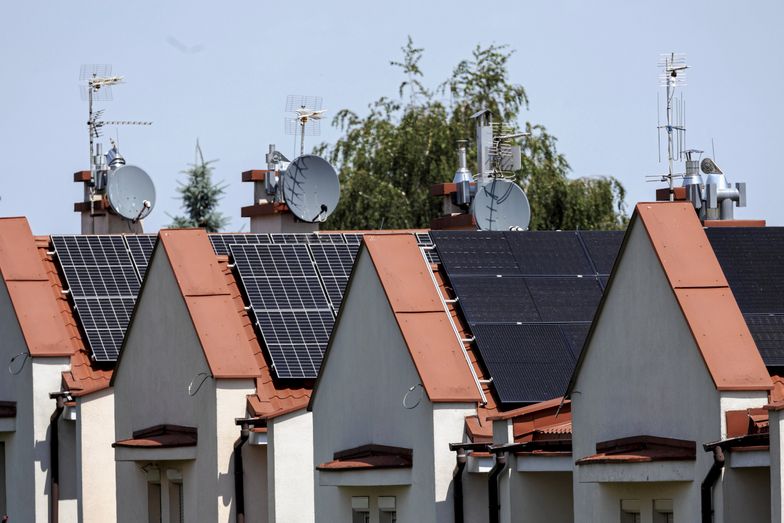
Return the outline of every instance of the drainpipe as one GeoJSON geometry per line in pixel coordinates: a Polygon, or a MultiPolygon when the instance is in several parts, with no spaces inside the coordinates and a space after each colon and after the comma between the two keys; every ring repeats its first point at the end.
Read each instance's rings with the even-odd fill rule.
{"type": "Polygon", "coordinates": [[[722,449],[718,444],[712,448],[714,461],[701,485],[701,519],[702,523],[712,523],[713,517],[712,503],[713,499],[713,488],[718,479],[725,464],[725,457],[722,449]]]}
{"type": "Polygon", "coordinates": [[[454,492],[454,507],[455,523],[464,523],[463,494],[463,489],[462,476],[467,460],[466,450],[460,447],[457,451],[457,465],[456,470],[453,476],[454,492]]]}
{"type": "Polygon", "coordinates": [[[489,488],[488,492],[489,510],[489,523],[499,523],[499,517],[500,503],[498,489],[498,478],[505,468],[506,464],[506,455],[503,451],[496,454],[496,462],[489,474],[489,488]]]}
{"type": "Polygon", "coordinates": [[[50,523],[59,523],[59,434],[58,421],[64,409],[64,405],[67,392],[59,392],[57,393],[50,393],[50,398],[56,400],[56,407],[50,418],[50,518],[50,523]]]}
{"type": "Polygon", "coordinates": [[[234,462],[234,479],[236,506],[236,523],[245,523],[245,510],[244,487],[244,475],[242,453],[242,447],[247,441],[249,437],[249,427],[248,423],[242,423],[240,436],[234,445],[234,452],[233,456],[234,462]]]}

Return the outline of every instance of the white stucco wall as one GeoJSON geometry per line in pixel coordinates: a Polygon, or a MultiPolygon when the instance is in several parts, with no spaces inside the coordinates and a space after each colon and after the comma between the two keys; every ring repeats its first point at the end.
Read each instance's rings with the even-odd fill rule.
{"type": "Polygon", "coordinates": [[[635,485],[633,495],[621,491],[632,486],[581,483],[578,469],[574,479],[575,521],[610,521],[619,518],[619,495],[653,496],[675,496],[676,520],[697,521],[700,515],[699,487],[712,462],[711,454],[702,451],[700,444],[720,439],[722,424],[718,394],[641,223],[637,221],[632,231],[589,347],[572,396],[573,430],[573,457],[577,459],[595,453],[596,442],[637,435],[652,435],[697,441],[697,458],[694,464],[694,482],[672,488],[666,484],[635,485]]]}
{"type": "MultiPolygon", "coordinates": [[[[464,441],[465,417],[476,414],[476,406],[471,404],[453,403],[435,403],[433,407],[433,447],[436,517],[436,521],[445,523],[454,521],[454,499],[453,478],[456,468],[456,453],[449,449],[449,444],[464,441]]],[[[464,484],[464,501],[466,491],[464,484]]]]}
{"type": "Polygon", "coordinates": [[[301,410],[271,420],[268,424],[268,475],[269,497],[269,522],[283,523],[310,522],[315,521],[314,496],[315,474],[313,458],[313,416],[311,412],[301,410]]]}
{"type": "Polygon", "coordinates": [[[77,422],[67,422],[76,425],[76,436],[77,480],[79,507],[79,523],[100,523],[113,520],[116,516],[116,473],[114,457],[114,449],[110,446],[114,441],[114,398],[112,389],[107,389],[78,399],[77,422]]]}
{"type": "MultiPolygon", "coordinates": [[[[160,424],[170,424],[197,427],[198,439],[195,462],[178,464],[183,476],[185,521],[219,521],[219,486],[217,438],[217,403],[216,384],[213,380],[190,317],[168,261],[159,246],[153,257],[132,323],[126,335],[126,344],[115,374],[114,388],[115,406],[115,439],[131,438],[133,431],[160,424]],[[193,397],[188,392],[189,383],[195,378],[194,390],[203,377],[198,373],[204,373],[208,376],[193,397]]],[[[147,486],[142,462],[119,462],[117,466],[117,509],[119,522],[138,523],[147,517],[147,486]]]]}
{"type": "MultiPolygon", "coordinates": [[[[240,436],[240,428],[235,424],[235,419],[246,417],[247,396],[255,391],[255,384],[253,380],[219,379],[216,384],[216,435],[204,434],[199,437],[216,437],[217,469],[218,521],[228,523],[236,521],[236,512],[233,457],[234,445],[240,436]]],[[[246,500],[259,496],[245,488],[246,500]]],[[[246,523],[255,523],[260,520],[253,520],[246,517],[246,523]]],[[[209,494],[204,491],[203,495],[209,494]]]]}
{"type": "Polygon", "coordinates": [[[414,409],[403,408],[403,399],[410,387],[419,384],[420,380],[367,252],[363,249],[355,265],[352,285],[343,302],[341,316],[335,329],[329,354],[322,366],[320,379],[313,404],[315,464],[332,461],[334,452],[372,443],[413,449],[412,485],[408,487],[352,488],[319,485],[320,474],[341,474],[332,472],[316,472],[316,521],[328,523],[351,521],[350,495],[397,495],[398,521],[437,521],[435,500],[433,406],[419,386],[409,397],[409,405],[420,392],[422,400],[414,409]]]}

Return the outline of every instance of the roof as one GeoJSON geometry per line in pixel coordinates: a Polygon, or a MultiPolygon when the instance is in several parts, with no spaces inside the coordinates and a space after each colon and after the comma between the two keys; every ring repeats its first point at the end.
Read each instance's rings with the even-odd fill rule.
{"type": "Polygon", "coordinates": [[[597,453],[577,460],[576,465],[619,463],[641,463],[657,461],[671,461],[692,460],[696,459],[696,442],[692,441],[650,436],[634,436],[626,438],[597,443],[596,448],[597,453]]]}
{"type": "Polygon", "coordinates": [[[120,440],[112,444],[113,447],[144,448],[169,448],[197,446],[197,428],[191,427],[164,424],[151,427],[133,432],[133,437],[128,439],[120,440]]]}
{"type": "Polygon", "coordinates": [[[410,234],[386,234],[382,235],[365,235],[364,244],[377,273],[402,335],[429,399],[434,402],[478,402],[482,399],[463,350],[436,288],[429,265],[425,264],[415,238],[410,234]]]}
{"type": "MultiPolygon", "coordinates": [[[[704,362],[718,391],[732,391],[771,390],[771,380],[719,263],[692,205],[686,202],[637,203],[616,263],[620,263],[627,247],[629,235],[634,227],[643,226],[704,362]]],[[[587,349],[609,294],[615,278],[614,273],[596,315],[585,345],[587,349]]],[[[567,394],[571,392],[587,350],[583,350],[571,379],[567,394]]]]}
{"type": "Polygon", "coordinates": [[[205,231],[200,229],[185,229],[181,230],[161,230],[159,242],[168,258],[212,374],[216,378],[256,378],[260,374],[258,365],[233,299],[226,284],[226,279],[219,266],[219,262],[205,231]]]}
{"type": "Polygon", "coordinates": [[[0,273],[4,281],[28,350],[31,356],[40,357],[70,356],[76,349],[63,319],[62,310],[56,301],[58,294],[55,278],[45,269],[36,248],[36,244],[26,218],[0,218],[0,273]]]}
{"type": "Polygon", "coordinates": [[[316,466],[316,470],[328,471],[365,470],[399,468],[411,468],[413,464],[413,453],[411,449],[405,448],[369,444],[366,445],[334,453],[333,460],[316,466]]]}

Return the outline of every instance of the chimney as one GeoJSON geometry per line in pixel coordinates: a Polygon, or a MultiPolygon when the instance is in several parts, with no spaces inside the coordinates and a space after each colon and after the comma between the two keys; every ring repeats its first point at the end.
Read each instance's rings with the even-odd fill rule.
{"type": "Polygon", "coordinates": [[[282,201],[276,201],[275,197],[277,186],[281,173],[278,169],[280,164],[279,160],[276,156],[275,145],[270,145],[267,157],[267,170],[250,170],[242,173],[242,182],[252,182],[254,187],[254,201],[253,205],[242,207],[240,215],[244,218],[250,218],[250,233],[304,233],[318,231],[319,227],[318,223],[304,222],[298,219],[294,215],[282,201]]]}
{"type": "Polygon", "coordinates": [[[476,192],[476,184],[470,171],[467,167],[466,152],[466,141],[461,139],[458,143],[458,168],[455,173],[452,183],[442,183],[431,186],[431,195],[442,198],[442,216],[436,218],[431,221],[431,229],[454,229],[477,230],[476,223],[472,214],[468,212],[473,194],[476,192]]]}
{"type": "MultiPolygon", "coordinates": [[[[125,219],[114,212],[110,206],[105,191],[105,184],[99,180],[97,185],[92,172],[88,170],[82,170],[73,174],[73,181],[77,183],[83,183],[83,201],[74,203],[74,211],[81,214],[81,234],[113,234],[130,233],[139,234],[143,233],[142,219],[134,222],[125,219]]],[[[99,147],[97,157],[102,157],[99,147]]],[[[97,170],[99,177],[101,171],[97,170]]]]}

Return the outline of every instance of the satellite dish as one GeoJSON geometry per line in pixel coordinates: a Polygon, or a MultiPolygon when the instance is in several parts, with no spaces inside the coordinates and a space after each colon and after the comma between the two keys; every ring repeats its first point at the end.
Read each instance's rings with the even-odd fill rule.
{"type": "Polygon", "coordinates": [[[149,175],[141,168],[131,165],[125,165],[108,172],[106,191],[110,206],[116,213],[126,219],[135,221],[146,217],[152,210],[155,204],[155,187],[149,175]]]}
{"type": "Polygon", "coordinates": [[[489,182],[479,187],[471,206],[471,211],[480,230],[504,231],[518,228],[527,230],[530,220],[530,206],[524,191],[516,184],[508,180],[493,177],[489,182]]]}
{"type": "Polygon", "coordinates": [[[338,203],[340,194],[340,186],[338,176],[333,167],[324,159],[315,155],[303,155],[296,158],[288,167],[283,175],[283,197],[286,204],[296,217],[305,222],[323,222],[334,210],[338,203]]]}

